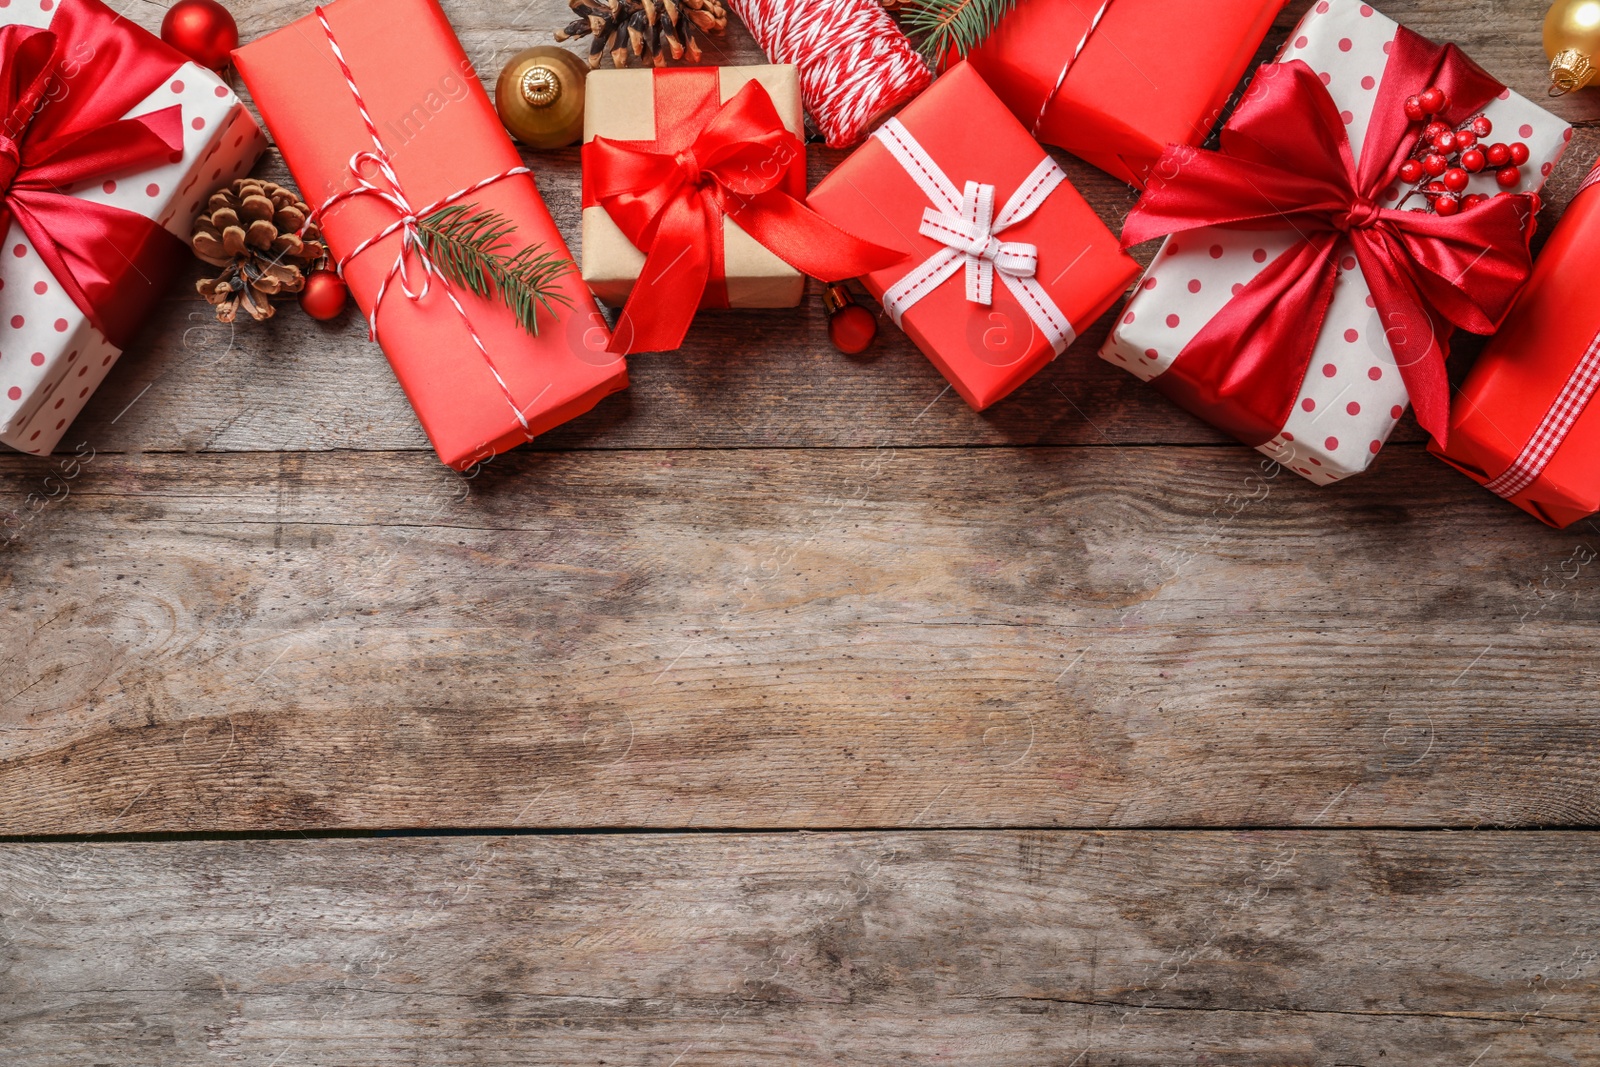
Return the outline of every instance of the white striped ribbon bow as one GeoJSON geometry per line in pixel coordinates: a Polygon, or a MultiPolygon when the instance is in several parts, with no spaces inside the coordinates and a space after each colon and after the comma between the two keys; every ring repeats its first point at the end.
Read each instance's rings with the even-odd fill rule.
{"type": "Polygon", "coordinates": [[[1001,240],[999,235],[1033,215],[1067,176],[1053,160],[1046,156],[995,216],[995,186],[968,181],[961,192],[903,124],[892,118],[874,133],[934,205],[924,210],[920,233],[946,246],[887,289],[882,303],[893,321],[900,326],[904,313],[958,272],[965,271],[967,301],[984,306],[992,305],[993,283],[996,273],[1059,355],[1076,339],[1076,331],[1037,278],[1038,252],[1036,245],[1001,240]]]}

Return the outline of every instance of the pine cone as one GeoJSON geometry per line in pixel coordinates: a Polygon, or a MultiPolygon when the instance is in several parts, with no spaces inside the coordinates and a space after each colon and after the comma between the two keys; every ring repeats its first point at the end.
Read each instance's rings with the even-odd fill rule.
{"type": "Polygon", "coordinates": [[[293,190],[265,180],[242,178],[213,193],[203,214],[197,219],[191,240],[195,254],[209,264],[223,268],[221,275],[197,282],[197,289],[215,308],[219,322],[233,323],[241,307],[257,322],[273,316],[272,296],[301,291],[308,269],[328,255],[317,224],[306,222],[312,212],[293,190]]]}
{"type": "Polygon", "coordinates": [[[556,40],[563,42],[593,35],[588,61],[591,68],[598,68],[608,50],[617,69],[629,66],[629,56],[663,67],[669,59],[700,63],[702,52],[698,37],[701,33],[722,33],[726,28],[729,13],[721,0],[569,0],[570,8],[581,17],[555,33],[556,40]]]}

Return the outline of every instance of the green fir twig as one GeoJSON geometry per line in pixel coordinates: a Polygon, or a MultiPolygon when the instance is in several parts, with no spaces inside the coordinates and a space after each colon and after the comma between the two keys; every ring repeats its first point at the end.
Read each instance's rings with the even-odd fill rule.
{"type": "Polygon", "coordinates": [[[480,209],[471,204],[458,204],[439,210],[423,220],[419,227],[428,253],[446,279],[486,298],[497,298],[513,312],[522,328],[534,336],[538,335],[537,310],[541,305],[550,316],[556,316],[555,304],[571,308],[571,299],[554,285],[558,277],[575,267],[570,260],[542,250],[542,245],[530,245],[514,253],[508,252],[516,225],[496,211],[480,209]]]}
{"type": "Polygon", "coordinates": [[[952,54],[963,58],[993,32],[1000,21],[1015,5],[1016,0],[908,0],[904,5],[903,22],[910,36],[917,41],[919,50],[936,68],[942,66],[952,54]]]}

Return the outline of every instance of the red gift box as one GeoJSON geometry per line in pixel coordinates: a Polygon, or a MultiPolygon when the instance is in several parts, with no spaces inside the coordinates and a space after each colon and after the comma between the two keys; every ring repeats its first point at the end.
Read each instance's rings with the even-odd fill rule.
{"type": "Polygon", "coordinates": [[[1286,0],[1091,0],[1064,4],[1055,0],[1020,0],[989,37],[967,57],[1021,121],[1040,141],[1063,148],[1112,175],[1143,188],[1145,174],[1169,143],[1198,145],[1207,137],[1286,0]]]}
{"type": "Polygon", "coordinates": [[[1119,242],[969,64],[956,65],[841,164],[810,194],[810,206],[846,231],[909,255],[903,263],[865,275],[861,280],[974,409],[981,410],[1004,398],[1062,351],[1081,329],[1104,313],[1140,272],[1136,263],[1119,249],[1119,242]],[[948,192],[936,200],[930,190],[942,185],[948,192]]]}
{"type": "Polygon", "coordinates": [[[574,266],[555,283],[571,307],[539,311],[537,338],[522,328],[513,312],[494,299],[480,297],[439,277],[399,223],[404,214],[391,198],[399,194],[420,218],[451,195],[466,192],[456,203],[499,213],[515,223],[514,248],[533,245],[570,260],[565,244],[509,138],[435,0],[339,0],[234,52],[235,61],[307,202],[317,207],[341,192],[364,189],[329,208],[320,220],[332,255],[346,262],[344,276],[442,461],[459,470],[508,449],[588,410],[603,397],[628,385],[624,361],[606,351],[610,334],[574,266]]]}
{"type": "Polygon", "coordinates": [[[1600,510],[1600,312],[1600,304],[1593,299],[1592,263],[1600,229],[1600,173],[1590,176],[1552,233],[1527,286],[1502,327],[1473,368],[1453,403],[1447,448],[1432,442],[1429,449],[1470,477],[1552,526],[1566,527],[1600,510]]]}

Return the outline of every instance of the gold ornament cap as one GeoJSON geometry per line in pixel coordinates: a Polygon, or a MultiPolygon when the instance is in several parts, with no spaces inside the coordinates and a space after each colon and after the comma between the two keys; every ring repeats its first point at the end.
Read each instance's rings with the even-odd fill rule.
{"type": "Polygon", "coordinates": [[[496,107],[504,125],[518,141],[533,149],[555,149],[576,143],[582,137],[586,68],[578,57],[565,49],[553,46],[536,46],[517,53],[503,68],[496,85],[496,107]]]}
{"type": "Polygon", "coordinates": [[[1551,84],[1549,95],[1553,97],[1564,95],[1584,87],[1593,79],[1595,72],[1593,62],[1589,56],[1575,49],[1567,49],[1557,53],[1552,59],[1549,70],[1551,84]]]}
{"type": "Polygon", "coordinates": [[[1551,81],[1550,96],[1559,96],[1582,88],[1592,81],[1596,73],[1594,61],[1600,54],[1600,0],[1554,0],[1547,13],[1543,25],[1543,43],[1546,54],[1550,59],[1549,75],[1551,81]]]}

